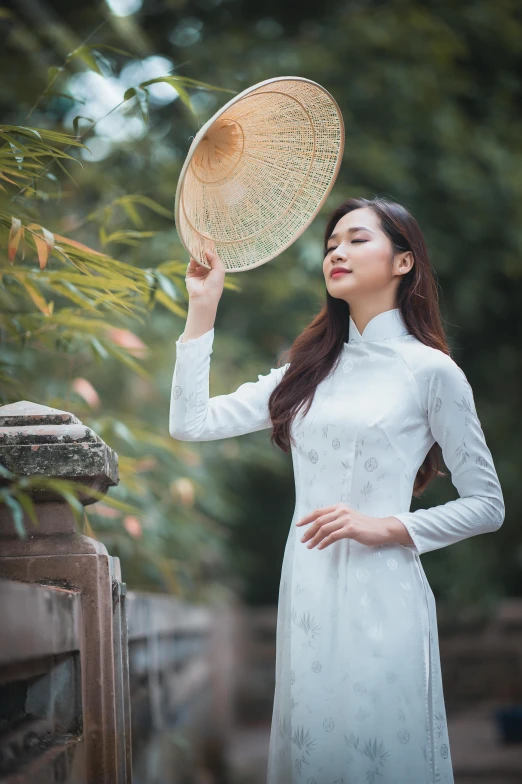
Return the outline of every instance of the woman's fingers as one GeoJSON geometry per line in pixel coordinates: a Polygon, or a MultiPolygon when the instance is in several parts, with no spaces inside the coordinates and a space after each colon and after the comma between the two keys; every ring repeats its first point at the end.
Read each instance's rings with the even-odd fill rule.
{"type": "Polygon", "coordinates": [[[305,541],[309,539],[316,534],[325,523],[328,523],[336,519],[338,515],[336,509],[327,514],[323,514],[317,517],[313,523],[303,535],[300,541],[305,541]]]}
{"type": "Polygon", "coordinates": [[[325,548],[332,543],[339,540],[339,539],[343,538],[342,527],[333,532],[328,536],[324,538],[322,542],[318,545],[317,549],[319,550],[325,548]]]}
{"type": "Polygon", "coordinates": [[[325,538],[342,528],[342,524],[337,521],[332,522],[328,523],[321,526],[314,537],[310,541],[307,546],[310,549],[317,545],[325,538]]]}

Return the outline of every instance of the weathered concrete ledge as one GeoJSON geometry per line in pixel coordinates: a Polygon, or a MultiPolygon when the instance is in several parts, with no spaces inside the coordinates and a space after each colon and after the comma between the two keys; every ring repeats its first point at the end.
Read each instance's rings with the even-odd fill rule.
{"type": "MultiPolygon", "coordinates": [[[[71,413],[30,402],[26,400],[0,407],[0,463],[18,476],[29,476],[42,475],[46,477],[76,480],[104,494],[109,487],[118,484],[118,456],[96,433],[86,426],[71,413]]],[[[61,496],[50,489],[34,491],[35,500],[42,501],[63,500],[61,496]]],[[[86,493],[79,497],[84,505],[95,502],[96,498],[86,493]]],[[[0,477],[0,485],[8,483],[7,479],[0,477]]]]}

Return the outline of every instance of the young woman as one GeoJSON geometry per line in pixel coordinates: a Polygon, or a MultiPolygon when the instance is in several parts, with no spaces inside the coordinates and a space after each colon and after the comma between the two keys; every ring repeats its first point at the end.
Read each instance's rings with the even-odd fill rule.
{"type": "Polygon", "coordinates": [[[402,206],[382,198],[352,198],[335,209],[326,226],[323,267],[326,290],[326,305],[290,347],[288,362],[229,394],[209,398],[209,371],[215,313],[223,289],[224,267],[216,254],[208,254],[211,271],[190,259],[186,280],[190,300],[186,329],[178,340],[170,412],[170,434],[178,440],[203,441],[225,438],[272,427],[271,441],[292,455],[295,477],[296,503],[283,559],[277,623],[276,683],[269,754],[268,784],[422,784],[454,784],[441,676],[435,599],[418,556],[475,535],[498,530],[504,519],[504,497],[465,374],[450,356],[439,313],[437,288],[423,236],[415,218],[402,206]],[[439,471],[437,443],[460,498],[423,510],[409,512],[412,494],[418,497],[439,471]]]}

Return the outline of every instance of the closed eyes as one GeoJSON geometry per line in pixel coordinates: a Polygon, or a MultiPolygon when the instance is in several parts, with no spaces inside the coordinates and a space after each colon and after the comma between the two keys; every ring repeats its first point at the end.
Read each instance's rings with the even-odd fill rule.
{"type": "MultiPolygon", "coordinates": [[[[355,243],[365,242],[369,240],[364,239],[357,239],[350,242],[355,243]]],[[[332,246],[328,248],[327,249],[327,254],[329,253],[337,247],[338,246],[332,246]]]]}

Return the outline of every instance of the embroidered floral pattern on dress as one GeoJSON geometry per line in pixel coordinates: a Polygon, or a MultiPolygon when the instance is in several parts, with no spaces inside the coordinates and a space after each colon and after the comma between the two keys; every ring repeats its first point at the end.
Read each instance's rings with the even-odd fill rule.
{"type": "Polygon", "coordinates": [[[371,472],[375,470],[378,466],[378,462],[376,458],[372,457],[365,461],[365,468],[366,470],[371,472]]]}

